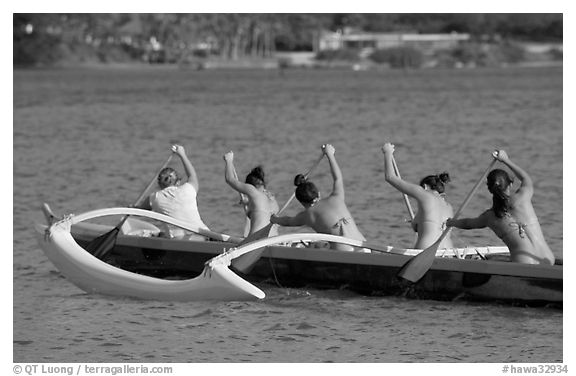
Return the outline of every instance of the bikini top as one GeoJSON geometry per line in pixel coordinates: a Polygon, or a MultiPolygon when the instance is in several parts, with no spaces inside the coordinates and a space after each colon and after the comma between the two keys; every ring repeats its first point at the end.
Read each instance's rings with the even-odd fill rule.
{"type": "Polygon", "coordinates": [[[335,229],[340,228],[345,225],[347,225],[351,223],[352,219],[351,217],[343,217],[341,218],[331,227],[335,229]]]}
{"type": "Polygon", "coordinates": [[[446,225],[446,221],[444,221],[440,222],[432,220],[423,220],[420,222],[424,223],[425,222],[432,223],[436,225],[439,225],[439,229],[442,231],[446,230],[447,226],[446,225]]]}
{"type": "MultiPolygon", "coordinates": [[[[502,233],[496,233],[497,236],[502,239],[511,235],[512,234],[517,233],[520,238],[526,238],[526,228],[531,225],[537,223],[535,222],[525,223],[517,221],[510,221],[507,226],[511,227],[502,233]]],[[[505,218],[513,218],[509,213],[506,213],[505,217],[500,219],[505,221],[505,218]]]]}

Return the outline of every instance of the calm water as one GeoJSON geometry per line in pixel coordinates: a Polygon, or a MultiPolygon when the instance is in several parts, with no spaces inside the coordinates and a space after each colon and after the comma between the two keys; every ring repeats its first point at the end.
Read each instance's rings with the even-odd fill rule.
{"type": "MultiPolygon", "coordinates": [[[[216,231],[240,234],[244,222],[236,194],[224,183],[222,154],[233,149],[239,174],[244,176],[255,164],[263,164],[269,176],[269,187],[283,203],[292,192],[292,176],[308,169],[320,153],[319,145],[332,142],[345,179],[348,205],[361,230],[370,241],[410,247],[414,235],[404,221],[408,216],[400,194],[384,182],[380,145],[388,140],[397,144],[396,158],[403,177],[415,182],[427,174],[448,171],[453,178],[447,196],[457,208],[490,161],[490,152],[496,147],[506,149],[513,160],[530,172],[536,183],[534,204],[547,239],[557,256],[562,257],[563,226],[562,217],[562,68],[456,71],[387,72],[289,71],[283,77],[272,71],[193,72],[168,69],[40,71],[14,71],[14,132],[13,357],[15,362],[519,362],[559,362],[563,360],[563,311],[463,302],[414,301],[397,298],[365,297],[343,291],[296,290],[262,285],[268,297],[258,302],[165,303],[87,295],[63,279],[37,246],[30,230],[33,222],[43,221],[39,205],[46,200],[58,213],[77,213],[92,209],[131,204],[167,156],[171,142],[184,144],[200,178],[199,208],[205,222],[216,231]]],[[[457,245],[502,244],[486,230],[452,233],[457,245]]],[[[483,186],[463,214],[472,215],[490,206],[490,198],[483,186]]],[[[330,187],[329,167],[324,160],[313,178],[326,194],[330,187]]],[[[295,202],[288,212],[299,210],[295,202]]]]}

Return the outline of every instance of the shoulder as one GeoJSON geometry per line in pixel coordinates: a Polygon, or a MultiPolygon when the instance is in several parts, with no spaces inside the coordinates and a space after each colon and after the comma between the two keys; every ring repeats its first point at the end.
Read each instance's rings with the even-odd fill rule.
{"type": "Polygon", "coordinates": [[[480,219],[487,222],[488,223],[495,221],[497,218],[493,210],[491,208],[486,210],[480,214],[479,219],[480,219]]]}
{"type": "MultiPolygon", "coordinates": [[[[180,190],[192,191],[196,192],[196,190],[193,184],[189,182],[186,182],[176,187],[173,188],[180,190]]],[[[172,188],[171,186],[170,188],[172,188]]]]}
{"type": "Polygon", "coordinates": [[[313,223],[314,221],[316,210],[313,210],[316,208],[308,208],[298,213],[296,216],[298,218],[305,224],[309,225],[313,223]]]}
{"type": "Polygon", "coordinates": [[[524,205],[530,203],[531,203],[532,198],[533,194],[533,190],[532,189],[528,189],[524,187],[520,187],[512,196],[511,194],[510,200],[512,204],[512,206],[519,205],[524,205]]]}
{"type": "Polygon", "coordinates": [[[173,191],[178,188],[175,186],[172,186],[160,189],[159,189],[151,194],[150,196],[159,196],[164,195],[171,191],[173,191]]]}
{"type": "Polygon", "coordinates": [[[275,195],[271,192],[265,189],[264,194],[270,202],[277,202],[275,195]]]}
{"type": "Polygon", "coordinates": [[[448,200],[443,199],[441,204],[443,207],[445,211],[450,212],[454,212],[454,209],[452,204],[447,201],[448,200]]]}
{"type": "Polygon", "coordinates": [[[307,208],[305,211],[310,218],[317,216],[322,216],[332,211],[336,208],[341,207],[342,200],[337,196],[331,196],[324,198],[315,203],[312,207],[307,208]]]}
{"type": "Polygon", "coordinates": [[[328,196],[320,200],[316,206],[321,203],[328,204],[332,204],[338,202],[343,202],[345,201],[345,197],[344,192],[333,191],[329,196],[328,196]]]}
{"type": "Polygon", "coordinates": [[[437,204],[445,201],[433,193],[426,190],[420,186],[413,184],[410,189],[409,193],[419,202],[424,203],[437,204]]]}
{"type": "Polygon", "coordinates": [[[162,202],[166,200],[170,197],[174,195],[177,187],[173,186],[157,190],[149,195],[149,200],[150,204],[155,203],[162,202]]]}
{"type": "Polygon", "coordinates": [[[160,188],[157,189],[153,191],[149,194],[149,197],[152,197],[157,195],[162,192],[162,189],[158,189],[160,188]]]}

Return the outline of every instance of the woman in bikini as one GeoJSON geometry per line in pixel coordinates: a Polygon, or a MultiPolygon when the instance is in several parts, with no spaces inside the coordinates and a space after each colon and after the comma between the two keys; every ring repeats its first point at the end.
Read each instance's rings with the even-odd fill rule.
{"type": "MultiPolygon", "coordinates": [[[[329,161],[331,173],[333,178],[333,187],[332,192],[327,198],[321,198],[318,190],[314,183],[308,181],[300,174],[295,177],[294,183],[297,187],[295,191],[295,195],[299,202],[304,206],[305,210],[292,217],[285,216],[281,217],[274,216],[270,219],[272,223],[278,224],[284,226],[307,226],[320,233],[343,236],[348,238],[365,241],[365,238],[358,229],[346,205],[342,174],[334,155],[335,151],[334,146],[327,144],[322,147],[324,153],[329,161]]],[[[353,251],[354,247],[342,244],[332,243],[330,248],[346,251],[353,251]]]]}
{"type": "MultiPolygon", "coordinates": [[[[232,150],[224,155],[225,165],[225,181],[236,191],[246,196],[246,201],[242,202],[245,206],[245,212],[249,220],[249,229],[246,235],[250,235],[267,226],[270,222],[270,216],[278,212],[279,209],[278,204],[273,194],[266,189],[266,185],[264,172],[261,166],[255,167],[247,176],[244,183],[240,182],[236,176],[233,161],[234,156],[232,150]]],[[[277,235],[275,228],[271,230],[270,236],[277,235]]]]}
{"type": "MultiPolygon", "coordinates": [[[[421,180],[419,185],[407,182],[395,174],[392,161],[394,150],[394,145],[390,143],[386,143],[382,148],[384,155],[385,178],[387,182],[401,192],[417,200],[418,206],[418,210],[412,223],[413,228],[418,234],[416,242],[414,246],[415,249],[424,249],[435,243],[441,235],[445,228],[447,219],[453,216],[453,207],[445,200],[445,184],[450,181],[448,173],[444,173],[437,175],[430,175],[421,180]]],[[[449,233],[443,240],[438,248],[452,248],[453,246],[449,233]]]]}
{"type": "Polygon", "coordinates": [[[522,183],[516,192],[511,192],[513,181],[505,170],[493,169],[487,176],[487,187],[493,197],[493,206],[478,217],[453,220],[448,220],[447,225],[463,229],[474,229],[488,227],[508,246],[512,261],[521,263],[534,264],[554,264],[555,258],[545,240],[531,201],[534,191],[533,182],[529,175],[509,159],[507,153],[502,149],[493,154],[494,158],[506,165],[522,183]]]}

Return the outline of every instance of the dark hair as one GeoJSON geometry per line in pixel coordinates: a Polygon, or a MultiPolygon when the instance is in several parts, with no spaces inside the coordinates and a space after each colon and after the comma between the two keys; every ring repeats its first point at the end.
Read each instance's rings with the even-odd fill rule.
{"type": "Polygon", "coordinates": [[[258,167],[253,168],[249,174],[246,177],[245,183],[250,184],[256,187],[262,186],[266,187],[265,178],[265,174],[263,168],[260,166],[256,166],[258,167]]]}
{"type": "Polygon", "coordinates": [[[505,191],[513,181],[510,177],[507,172],[501,169],[494,169],[487,175],[487,182],[488,190],[493,194],[493,204],[492,209],[497,218],[502,218],[510,211],[511,207],[510,196],[505,191]]]}
{"type": "Polygon", "coordinates": [[[307,181],[305,177],[301,174],[297,174],[294,179],[294,185],[297,186],[295,191],[295,195],[298,200],[299,201],[304,204],[311,204],[319,197],[319,193],[317,188],[314,183],[307,181]]]}
{"type": "Polygon", "coordinates": [[[179,178],[178,173],[174,169],[170,167],[166,167],[159,173],[157,179],[159,186],[163,189],[177,184],[180,179],[179,178]]]}
{"type": "Polygon", "coordinates": [[[431,189],[435,190],[440,194],[444,193],[445,189],[445,184],[451,181],[448,172],[444,172],[436,175],[429,175],[424,178],[420,181],[420,186],[424,188],[424,185],[428,185],[431,189]]]}

